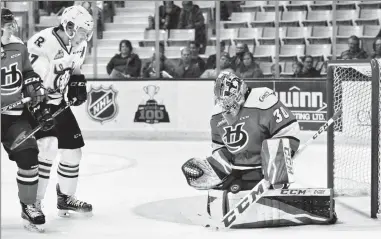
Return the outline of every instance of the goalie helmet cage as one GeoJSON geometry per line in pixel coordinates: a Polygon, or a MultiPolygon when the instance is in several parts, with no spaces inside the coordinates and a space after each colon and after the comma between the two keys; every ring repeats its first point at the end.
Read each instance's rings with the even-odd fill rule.
{"type": "Polygon", "coordinates": [[[341,60],[331,61],[328,63],[327,86],[327,118],[331,118],[334,113],[340,109],[344,110],[341,116],[327,131],[327,183],[329,188],[333,188],[336,196],[370,196],[370,216],[375,219],[381,212],[380,206],[381,190],[380,176],[381,172],[380,165],[381,152],[380,137],[380,72],[381,60],[355,60],[347,61],[341,60]]]}

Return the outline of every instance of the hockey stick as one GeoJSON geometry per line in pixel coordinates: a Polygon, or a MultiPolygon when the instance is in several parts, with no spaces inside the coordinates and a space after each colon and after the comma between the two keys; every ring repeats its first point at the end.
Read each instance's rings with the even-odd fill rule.
{"type": "MultiPolygon", "coordinates": [[[[237,203],[235,207],[226,214],[221,221],[223,227],[230,228],[240,215],[244,213],[250,206],[258,201],[262,196],[265,192],[269,190],[270,183],[266,179],[262,179],[250,192],[237,203]]],[[[298,155],[305,150],[308,145],[318,137],[331,125],[339,118],[342,113],[342,110],[338,110],[324,125],[322,125],[319,129],[313,136],[313,137],[308,140],[296,151],[292,159],[294,160],[298,155]]]]}
{"type": "MultiPolygon", "coordinates": [[[[27,139],[31,137],[43,127],[42,123],[35,128],[31,130],[27,133],[28,132],[24,131],[17,136],[15,140],[12,144],[10,148],[12,150],[16,148],[26,141],[27,139]]],[[[55,112],[52,116],[54,118],[60,114],[65,110],[71,106],[75,101],[74,99],[73,101],[69,101],[66,105],[55,112]]]]}
{"type": "Polygon", "coordinates": [[[27,103],[31,100],[31,97],[26,97],[20,100],[5,106],[1,108],[1,113],[2,113],[13,108],[14,108],[19,105],[27,103]]]}

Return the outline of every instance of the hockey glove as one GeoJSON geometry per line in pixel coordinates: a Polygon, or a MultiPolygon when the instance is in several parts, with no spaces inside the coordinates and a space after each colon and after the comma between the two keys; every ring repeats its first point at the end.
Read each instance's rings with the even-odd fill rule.
{"type": "Polygon", "coordinates": [[[34,72],[28,72],[24,77],[23,93],[24,97],[31,97],[31,101],[29,102],[29,106],[33,107],[44,101],[47,97],[47,94],[44,88],[43,89],[42,81],[39,75],[34,72]]]}
{"type": "Polygon", "coordinates": [[[53,128],[55,123],[54,118],[53,118],[51,113],[50,112],[50,108],[46,101],[44,101],[34,106],[29,107],[29,109],[36,121],[42,126],[41,130],[43,131],[47,131],[53,128]]]}
{"type": "Polygon", "coordinates": [[[76,99],[73,105],[78,106],[85,102],[87,100],[87,96],[86,81],[84,75],[72,75],[70,78],[68,86],[68,91],[67,96],[69,100],[70,101],[74,101],[72,100],[76,99]]]}

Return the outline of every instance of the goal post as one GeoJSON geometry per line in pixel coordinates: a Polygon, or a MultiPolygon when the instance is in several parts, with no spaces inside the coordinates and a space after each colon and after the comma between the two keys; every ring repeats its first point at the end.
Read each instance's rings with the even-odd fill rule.
{"type": "Polygon", "coordinates": [[[327,186],[334,189],[335,196],[347,196],[370,197],[370,216],[377,219],[377,214],[381,214],[381,207],[380,203],[381,199],[381,171],[380,160],[381,156],[380,127],[381,122],[380,117],[381,106],[380,97],[380,72],[381,60],[341,60],[331,61],[328,63],[327,82],[327,118],[330,118],[339,109],[343,110],[342,115],[327,132],[327,186]]]}

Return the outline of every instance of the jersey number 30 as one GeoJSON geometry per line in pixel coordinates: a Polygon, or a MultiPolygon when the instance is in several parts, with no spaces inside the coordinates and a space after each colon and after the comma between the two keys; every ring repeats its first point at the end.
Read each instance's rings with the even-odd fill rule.
{"type": "Polygon", "coordinates": [[[283,119],[285,119],[289,118],[289,114],[282,106],[279,108],[275,109],[273,113],[274,117],[276,117],[276,123],[279,123],[283,121],[283,119]]]}

